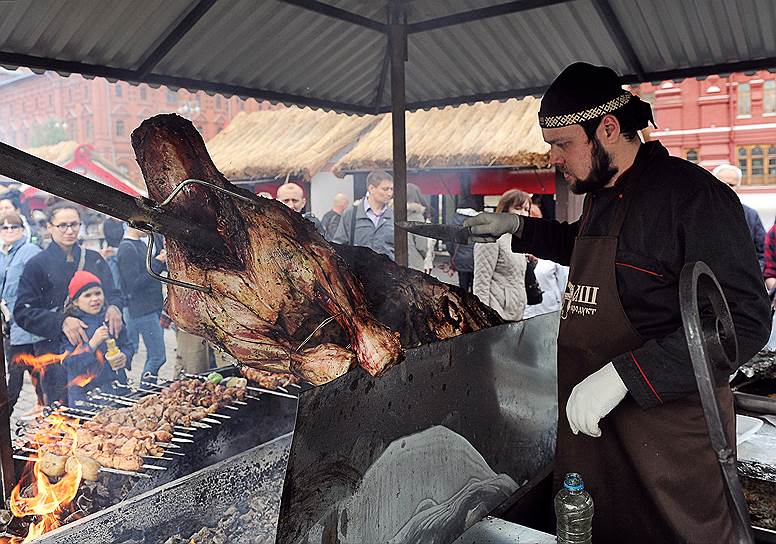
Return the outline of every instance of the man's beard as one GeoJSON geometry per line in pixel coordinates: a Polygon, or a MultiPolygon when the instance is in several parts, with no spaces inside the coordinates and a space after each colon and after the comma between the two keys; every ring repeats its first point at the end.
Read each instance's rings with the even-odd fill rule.
{"type": "Polygon", "coordinates": [[[605,150],[596,136],[592,138],[591,164],[591,169],[589,175],[583,179],[575,178],[571,183],[571,191],[575,194],[584,194],[597,191],[605,187],[617,172],[617,168],[613,167],[611,155],[605,150]]]}

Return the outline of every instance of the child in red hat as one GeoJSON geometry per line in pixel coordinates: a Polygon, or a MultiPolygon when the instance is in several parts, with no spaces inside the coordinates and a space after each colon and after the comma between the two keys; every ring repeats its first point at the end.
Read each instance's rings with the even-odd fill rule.
{"type": "Polygon", "coordinates": [[[75,273],[68,286],[68,297],[66,305],[66,314],[81,320],[89,343],[71,344],[63,333],[61,341],[61,353],[67,353],[62,363],[67,372],[67,383],[68,402],[69,406],[77,406],[79,401],[95,402],[87,397],[87,392],[99,388],[103,393],[122,394],[114,389],[114,382],[126,384],[127,379],[124,367],[127,361],[127,339],[124,327],[118,338],[114,339],[119,352],[111,354],[107,341],[111,338],[105,323],[106,304],[100,279],[94,274],[82,270],[75,273]]]}

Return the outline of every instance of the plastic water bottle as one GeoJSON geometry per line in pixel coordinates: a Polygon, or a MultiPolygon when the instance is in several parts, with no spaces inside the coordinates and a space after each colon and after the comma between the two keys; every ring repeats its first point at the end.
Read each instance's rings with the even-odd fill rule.
{"type": "Polygon", "coordinates": [[[558,544],[592,544],[592,520],[594,512],[594,506],[592,496],[584,490],[584,484],[581,475],[573,472],[565,475],[563,486],[556,495],[554,503],[557,523],[556,531],[558,544]]]}

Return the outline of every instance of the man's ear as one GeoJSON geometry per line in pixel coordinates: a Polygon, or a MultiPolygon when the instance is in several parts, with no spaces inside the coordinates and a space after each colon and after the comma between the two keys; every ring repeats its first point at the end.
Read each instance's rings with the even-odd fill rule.
{"type": "Polygon", "coordinates": [[[609,115],[604,116],[599,126],[599,140],[609,143],[614,143],[619,138],[621,131],[619,120],[613,115],[609,114],[609,115]]]}

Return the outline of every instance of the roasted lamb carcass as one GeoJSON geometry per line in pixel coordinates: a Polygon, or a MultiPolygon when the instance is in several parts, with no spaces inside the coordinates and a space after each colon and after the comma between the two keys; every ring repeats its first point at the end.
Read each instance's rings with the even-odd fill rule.
{"type": "Polygon", "coordinates": [[[253,200],[246,202],[203,185],[190,185],[169,204],[169,212],[220,234],[224,245],[205,251],[172,238],[168,239],[167,251],[170,274],[176,279],[212,288],[209,293],[173,286],[168,290],[168,310],[178,326],[194,334],[208,338],[245,364],[268,370],[295,373],[316,384],[324,383],[346,372],[355,360],[371,374],[376,375],[399,360],[402,352],[398,334],[376,320],[368,311],[362,288],[329,245],[302,216],[278,202],[258,197],[231,185],[216,168],[210,159],[202,139],[191,123],[175,115],[160,115],[145,121],[132,135],[132,143],[151,197],[161,203],[184,179],[195,178],[238,192],[253,200]],[[324,343],[299,349],[298,335],[316,321],[320,322],[328,316],[334,318],[349,339],[350,349],[334,343],[324,343]]]}
{"type": "Polygon", "coordinates": [[[202,185],[190,185],[168,205],[170,212],[221,235],[224,244],[206,251],[168,237],[168,267],[173,278],[212,288],[210,293],[170,286],[167,307],[178,325],[219,345],[242,363],[257,369],[298,376],[316,384],[328,382],[347,371],[355,360],[374,376],[399,360],[402,349],[479,330],[502,322],[496,312],[479,302],[475,296],[398,265],[368,249],[329,245],[301,215],[270,199],[263,199],[230,184],[215,168],[198,133],[189,122],[175,115],[161,115],[145,121],[133,134],[132,142],[151,197],[161,203],[184,179],[200,179],[245,196],[249,203],[202,185]],[[337,322],[317,330],[319,325],[330,318],[337,322]],[[313,332],[312,338],[302,349],[298,349],[313,332]]]}

